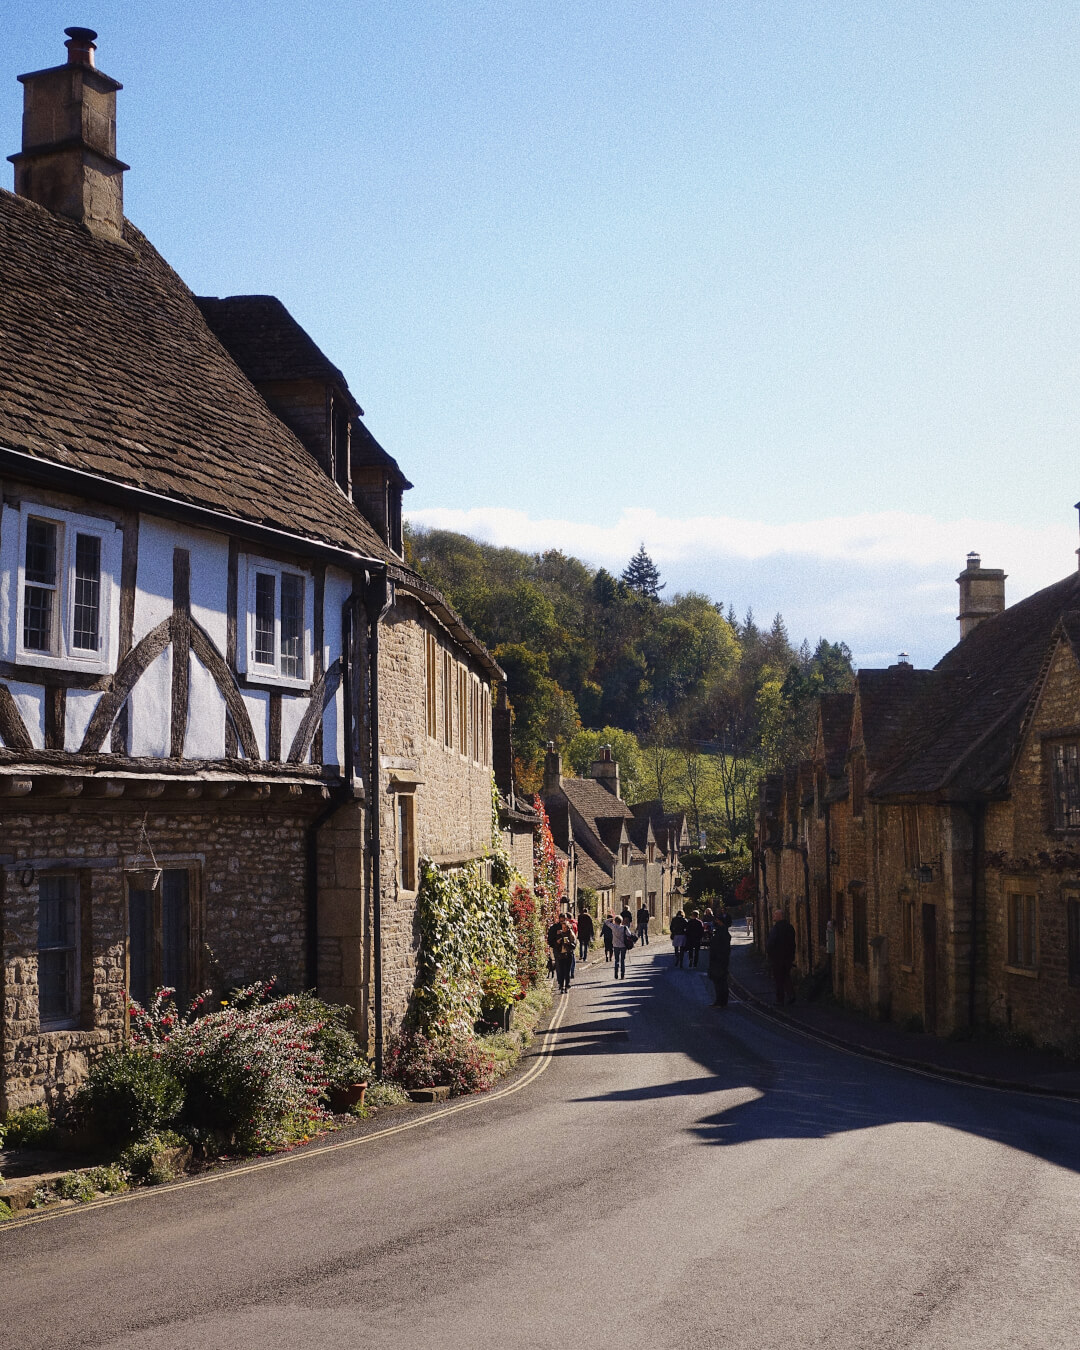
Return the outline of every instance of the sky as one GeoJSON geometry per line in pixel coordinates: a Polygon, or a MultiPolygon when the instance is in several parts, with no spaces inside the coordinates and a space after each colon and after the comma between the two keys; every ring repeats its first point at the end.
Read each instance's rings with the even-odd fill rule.
{"type": "Polygon", "coordinates": [[[1,5],[0,124],[9,154],[18,148],[21,90],[15,75],[63,61],[63,27],[78,23],[99,31],[98,66],[125,85],[118,102],[118,153],[127,163],[125,210],[198,294],[276,293],[346,375],[371,428],[416,485],[405,501],[411,519],[534,550],[557,547],[618,571],[644,541],[672,592],[694,588],[765,623],[781,610],[792,638],[846,640],[861,666],[888,664],[902,650],[931,665],[957,640],[957,578],[969,549],[1006,571],[1009,603],[1075,568],[1080,397],[1080,7],[1072,0],[851,0],[381,0],[233,1],[38,0],[1,5]]]}

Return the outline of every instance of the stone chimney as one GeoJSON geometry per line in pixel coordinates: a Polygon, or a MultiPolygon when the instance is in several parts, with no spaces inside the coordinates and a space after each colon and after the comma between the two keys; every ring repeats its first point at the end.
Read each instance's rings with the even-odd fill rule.
{"type": "Polygon", "coordinates": [[[613,759],[611,745],[602,747],[599,758],[591,764],[590,777],[599,782],[617,798],[621,797],[620,791],[618,762],[613,759]]]}
{"type": "Polygon", "coordinates": [[[957,579],[960,589],[960,604],[959,621],[961,628],[961,641],[965,638],[983,621],[1004,611],[1005,605],[1004,583],[1007,575],[1000,569],[983,569],[979,554],[972,552],[967,555],[966,568],[957,579]]]}
{"type": "Polygon", "coordinates": [[[561,791],[562,766],[561,755],[557,752],[554,741],[548,741],[545,758],[543,792],[545,796],[561,791]]]}
{"type": "Polygon", "coordinates": [[[98,238],[120,241],[123,227],[123,173],[129,166],[116,159],[116,93],[123,86],[96,69],[94,57],[96,33],[86,28],[67,28],[67,64],[18,76],[25,89],[21,152],[9,157],[15,168],[15,192],[57,214],[76,220],[98,238]]]}

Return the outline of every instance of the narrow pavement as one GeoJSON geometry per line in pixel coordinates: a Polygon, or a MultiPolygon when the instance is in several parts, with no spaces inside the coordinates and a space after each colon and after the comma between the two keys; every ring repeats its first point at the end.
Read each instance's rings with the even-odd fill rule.
{"type": "Polygon", "coordinates": [[[548,1066],[518,1091],[387,1138],[55,1220],[0,1234],[0,1347],[121,1347],[125,1350],[283,1350],[287,1347],[706,1347],[974,1348],[1075,1347],[1080,1319],[1080,1108],[1073,1104],[942,1082],[816,1044],[740,1005],[711,1010],[704,972],[671,969],[669,945],[657,943],[631,954],[626,982],[615,983],[601,955],[583,968],[563,1007],[548,1066]]]}

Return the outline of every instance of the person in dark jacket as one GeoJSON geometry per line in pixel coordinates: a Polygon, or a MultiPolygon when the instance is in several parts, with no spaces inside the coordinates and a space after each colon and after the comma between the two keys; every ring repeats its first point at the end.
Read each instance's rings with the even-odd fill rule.
{"type": "Polygon", "coordinates": [[[674,965],[682,968],[685,951],[687,921],[680,908],[672,917],[670,924],[670,933],[674,950],[674,965]]]}
{"type": "Polygon", "coordinates": [[[766,941],[766,952],[773,974],[777,1004],[794,1003],[795,995],[791,974],[796,954],[796,935],[794,927],[785,919],[782,910],[778,909],[773,912],[774,922],[766,941]]]}
{"type": "Polygon", "coordinates": [[[548,929],[547,940],[552,950],[560,992],[566,994],[569,990],[576,937],[565,914],[563,915],[548,929]]]}
{"type": "Polygon", "coordinates": [[[584,964],[587,960],[589,948],[593,940],[595,931],[593,919],[588,912],[582,912],[579,916],[578,925],[579,960],[584,964]]]}
{"type": "Polygon", "coordinates": [[[722,921],[716,921],[708,943],[709,961],[708,973],[715,990],[714,1006],[728,1006],[728,980],[730,960],[731,938],[728,925],[722,921]]]}
{"type": "Polygon", "coordinates": [[[694,968],[698,966],[699,954],[705,931],[703,923],[695,911],[687,921],[686,932],[686,948],[689,967],[694,968]]]}
{"type": "Polygon", "coordinates": [[[649,923],[652,916],[644,902],[637,912],[637,935],[638,941],[647,946],[649,942],[649,923]]]}
{"type": "Polygon", "coordinates": [[[615,920],[613,915],[609,913],[601,926],[601,936],[603,941],[605,954],[605,961],[610,962],[613,958],[613,928],[615,920]]]}

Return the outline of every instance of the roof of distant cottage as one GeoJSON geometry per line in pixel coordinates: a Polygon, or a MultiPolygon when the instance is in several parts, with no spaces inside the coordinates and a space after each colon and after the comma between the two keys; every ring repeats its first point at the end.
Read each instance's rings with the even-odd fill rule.
{"type": "MultiPolygon", "coordinates": [[[[81,227],[11,193],[0,190],[0,446],[255,523],[288,531],[403,567],[374,530],[270,409],[211,331],[188,288],[135,227],[125,221],[124,246],[94,238],[81,227]]],[[[305,348],[309,368],[319,361],[305,348]]]]}
{"type": "Polygon", "coordinates": [[[243,295],[222,298],[195,296],[194,300],[210,327],[252,383],[306,379],[328,380],[337,383],[343,392],[348,392],[347,382],[341,370],[332,364],[322,351],[276,296],[269,295],[243,295]]]}

